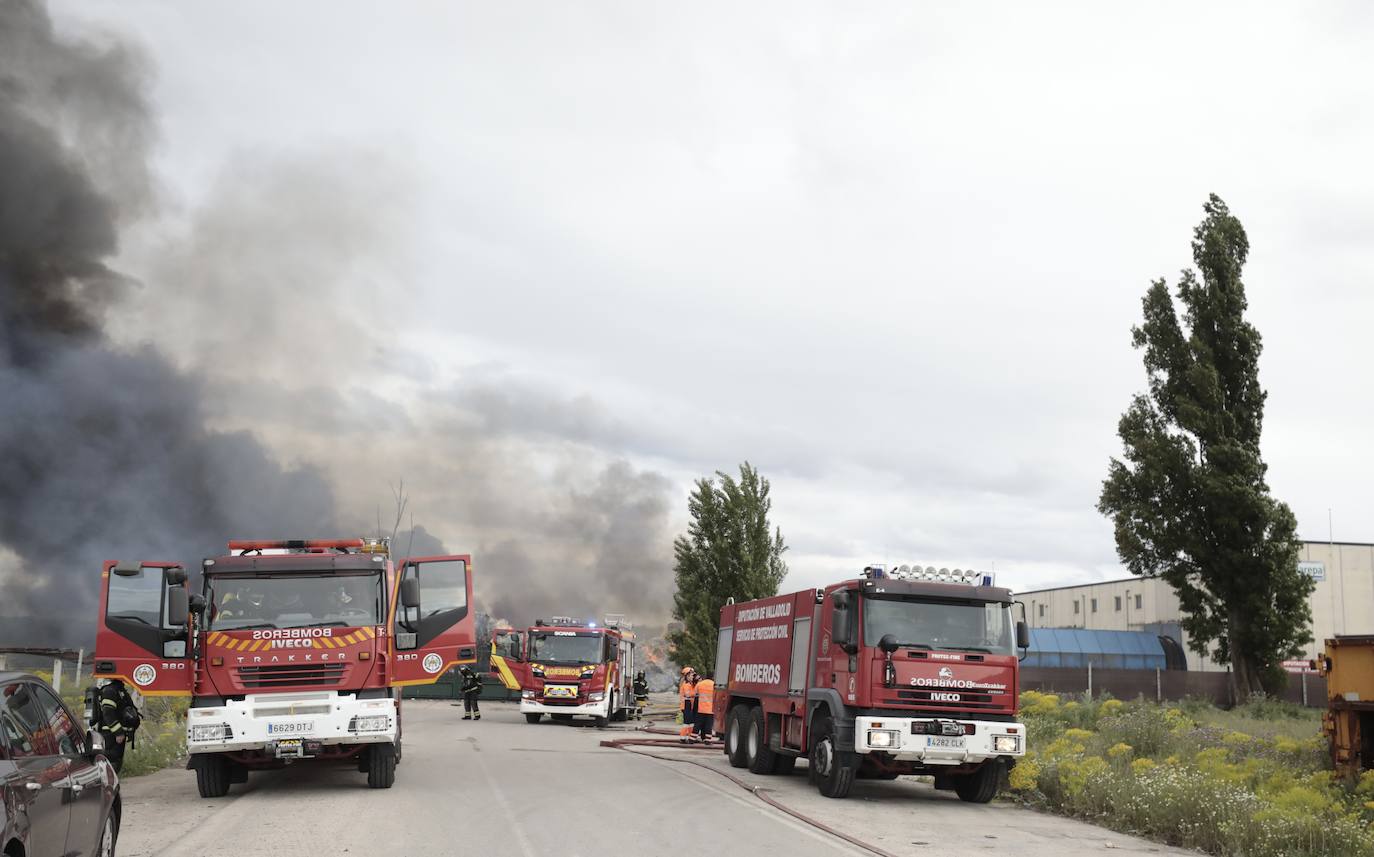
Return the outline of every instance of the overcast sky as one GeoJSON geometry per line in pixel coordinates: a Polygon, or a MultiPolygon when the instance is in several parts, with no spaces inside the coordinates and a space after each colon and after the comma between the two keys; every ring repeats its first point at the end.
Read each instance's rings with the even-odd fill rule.
{"type": "MultiPolygon", "coordinates": [[[[1177,278],[1208,192],[1221,194],[1250,232],[1249,315],[1265,339],[1260,379],[1269,392],[1264,449],[1274,492],[1295,509],[1303,538],[1327,539],[1330,507],[1337,540],[1374,541],[1370,334],[1374,334],[1374,7],[1353,4],[893,4],[121,2],[56,4],[53,14],[64,32],[119,34],[142,46],[161,137],[155,156],[162,205],[128,232],[121,265],[151,284],[115,318],[125,343],[147,342],[220,379],[222,425],[253,429],[284,459],[328,467],[356,514],[369,521],[392,473],[405,472],[417,519],[454,549],[485,544],[478,484],[425,464],[442,419],[496,438],[528,483],[624,460],[648,491],[661,484],[674,530],[682,528],[690,480],[748,458],[773,481],[774,517],[790,545],[791,587],[823,584],[875,560],[997,569],[1000,583],[1022,588],[1120,576],[1109,525],[1094,509],[1120,415],[1145,378],[1128,333],[1152,278],[1177,278]]],[[[522,539],[519,509],[499,518],[504,538],[522,539]]]]}

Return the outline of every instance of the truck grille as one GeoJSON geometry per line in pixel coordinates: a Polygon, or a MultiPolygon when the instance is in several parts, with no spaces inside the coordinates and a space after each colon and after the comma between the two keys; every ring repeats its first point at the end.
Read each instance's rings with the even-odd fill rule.
{"type": "Polygon", "coordinates": [[[340,684],[346,676],[347,664],[300,664],[245,666],[237,668],[238,679],[244,688],[268,688],[286,686],[327,686],[340,684]]]}

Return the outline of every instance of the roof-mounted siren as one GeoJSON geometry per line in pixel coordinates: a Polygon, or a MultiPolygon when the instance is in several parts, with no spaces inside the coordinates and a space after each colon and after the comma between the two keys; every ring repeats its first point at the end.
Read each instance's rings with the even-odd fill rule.
{"type": "Polygon", "coordinates": [[[228,542],[228,550],[232,553],[237,552],[241,555],[251,552],[262,552],[267,550],[297,552],[310,552],[330,549],[345,552],[363,549],[366,540],[359,538],[350,539],[326,539],[304,540],[296,539],[274,540],[232,540],[228,542]]]}
{"type": "Polygon", "coordinates": [[[863,569],[862,576],[869,579],[881,579],[889,576],[884,565],[875,563],[867,566],[863,569]]]}
{"type": "Polygon", "coordinates": [[[632,627],[626,620],[624,614],[606,614],[603,618],[603,626],[607,628],[628,630],[632,627]]]}

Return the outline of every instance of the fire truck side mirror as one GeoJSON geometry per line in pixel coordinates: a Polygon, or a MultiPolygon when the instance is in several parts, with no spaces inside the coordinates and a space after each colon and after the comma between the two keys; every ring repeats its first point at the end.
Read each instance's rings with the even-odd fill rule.
{"type": "Polygon", "coordinates": [[[206,599],[201,594],[192,594],[189,598],[189,611],[195,615],[200,615],[205,612],[207,605],[206,599]]]}
{"type": "Polygon", "coordinates": [[[184,588],[178,587],[167,590],[167,623],[174,627],[183,627],[187,624],[189,617],[189,603],[188,594],[184,588]]]}
{"type": "Polygon", "coordinates": [[[402,580],[400,590],[401,603],[402,607],[409,609],[421,607],[420,588],[419,579],[415,577],[407,577],[402,580]]]}
{"type": "Polygon", "coordinates": [[[167,584],[177,586],[184,584],[187,578],[184,568],[169,568],[164,570],[164,579],[167,584]]]}
{"type": "Polygon", "coordinates": [[[846,653],[853,654],[857,651],[857,645],[854,636],[852,601],[849,593],[843,589],[833,593],[831,598],[834,608],[832,616],[832,638],[835,644],[841,647],[846,653]]]}
{"type": "Polygon", "coordinates": [[[899,642],[895,635],[891,634],[885,634],[880,640],[878,645],[881,650],[889,655],[895,652],[899,647],[899,642]]]}
{"type": "Polygon", "coordinates": [[[137,561],[118,561],[113,568],[113,573],[119,576],[130,577],[138,576],[142,570],[142,563],[137,561]]]}
{"type": "Polygon", "coordinates": [[[1030,639],[1029,628],[1024,620],[1018,620],[1016,626],[1016,639],[1017,647],[1021,649],[1028,649],[1030,646],[1030,639]]]}

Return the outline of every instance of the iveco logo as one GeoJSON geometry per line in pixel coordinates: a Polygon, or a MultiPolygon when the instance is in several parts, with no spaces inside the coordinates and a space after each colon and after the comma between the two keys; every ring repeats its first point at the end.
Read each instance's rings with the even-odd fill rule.
{"type": "Polygon", "coordinates": [[[941,667],[938,672],[938,676],[942,678],[953,678],[953,673],[951,669],[947,667],[941,667]]]}

